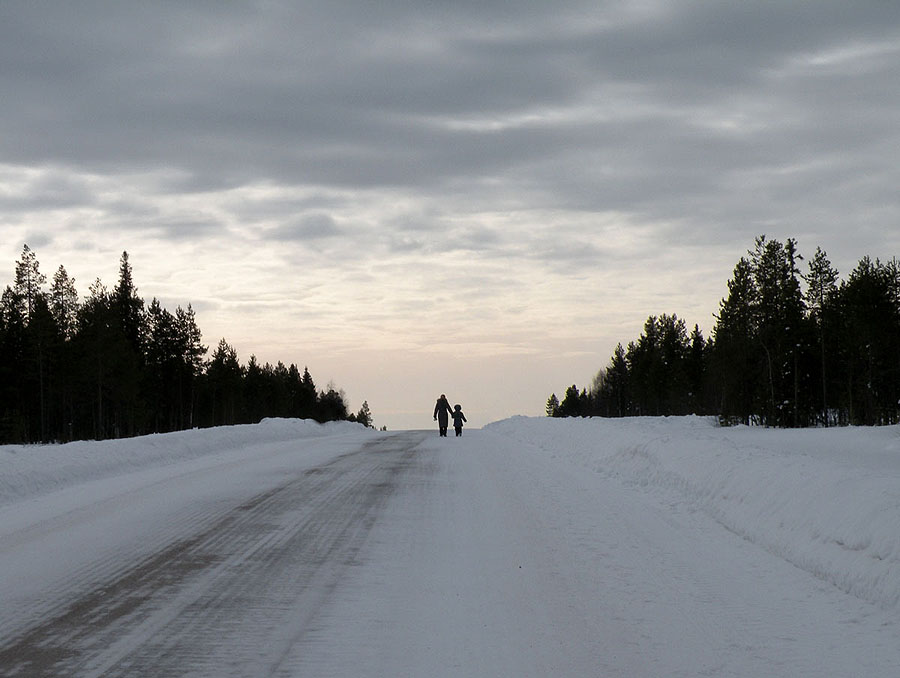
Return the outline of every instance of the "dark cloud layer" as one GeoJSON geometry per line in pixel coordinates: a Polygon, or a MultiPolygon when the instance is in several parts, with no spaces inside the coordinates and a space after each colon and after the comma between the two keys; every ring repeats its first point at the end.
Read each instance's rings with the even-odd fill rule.
{"type": "MultiPolygon", "coordinates": [[[[513,199],[532,207],[623,211],[657,219],[681,219],[727,229],[749,222],[763,223],[803,207],[805,194],[847,213],[849,192],[862,191],[870,215],[873,201],[884,203],[886,216],[895,217],[898,172],[887,153],[899,151],[897,65],[900,60],[900,11],[893,2],[816,3],[594,2],[526,3],[52,3],[6,2],[0,8],[0,83],[6,95],[0,126],[0,159],[19,166],[53,165],[104,175],[153,169],[170,172],[169,188],[190,193],[262,181],[352,189],[395,188],[438,201],[453,193],[484,204],[513,199]]],[[[71,187],[35,186],[9,200],[47,204],[92,199],[71,187]]]]}
{"type": "MultiPolygon", "coordinates": [[[[448,3],[435,10],[433,3],[76,3],[10,2],[0,10],[0,65],[6,98],[0,152],[8,163],[61,163],[100,172],[155,166],[184,170],[190,179],[213,186],[256,179],[355,186],[407,186],[431,189],[450,178],[533,174],[543,161],[565,163],[572,151],[604,200],[617,195],[625,206],[637,199],[619,188],[654,169],[672,179],[676,167],[708,167],[713,176],[735,164],[782,165],[788,153],[815,153],[896,135],[896,81],[898,10],[892,3],[643,3],[644,11],[628,11],[628,3],[448,3]],[[799,65],[796,77],[777,75],[797,60],[880,45],[886,50],[845,69],[799,65]],[[743,118],[749,130],[731,135],[696,127],[706,117],[743,118]],[[587,105],[596,109],[577,119],[544,121],[547,112],[575,109],[587,105]],[[605,191],[596,171],[606,164],[623,172],[605,191]]],[[[651,189],[697,193],[703,177],[686,178],[683,184],[653,183],[651,189]]],[[[559,177],[561,191],[570,177],[559,177]]]]}

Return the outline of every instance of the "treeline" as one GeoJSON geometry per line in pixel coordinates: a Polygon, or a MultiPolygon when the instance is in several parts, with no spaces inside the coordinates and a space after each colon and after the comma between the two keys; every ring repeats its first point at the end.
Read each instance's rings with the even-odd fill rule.
{"type": "Polygon", "coordinates": [[[357,414],[348,414],[344,394],[330,385],[326,390],[318,390],[308,370],[282,364],[261,366],[253,355],[245,366],[240,364],[235,349],[222,339],[208,360],[192,306],[169,312],[155,297],[148,305],[138,296],[127,252],[121,255],[118,284],[110,291],[98,279],[89,288],[89,293],[82,301],[63,265],[56,271],[48,290],[35,253],[26,244],[15,269],[15,284],[5,289],[0,300],[0,443],[114,438],[210,426],[258,422],[265,417],[311,418],[319,421],[352,420],[370,426],[373,420],[366,402],[357,414]]]}
{"type": "Polygon", "coordinates": [[[554,393],[546,404],[548,416],[716,415],[725,424],[741,423],[780,427],[895,424],[900,420],[900,264],[895,257],[885,263],[865,256],[844,281],[819,247],[803,272],[794,239],[781,242],[760,236],[751,250],[737,262],[710,338],[706,339],[696,324],[689,332],[684,321],[675,315],[650,316],[639,339],[617,347],[608,366],[598,373],[589,389],[569,386],[561,402],[554,393]]]}

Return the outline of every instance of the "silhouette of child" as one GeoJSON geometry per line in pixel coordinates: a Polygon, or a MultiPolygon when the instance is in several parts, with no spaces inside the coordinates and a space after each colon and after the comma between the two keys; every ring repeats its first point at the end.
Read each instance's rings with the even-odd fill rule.
{"type": "Polygon", "coordinates": [[[462,435],[463,423],[467,421],[465,416],[461,409],[461,405],[456,404],[452,413],[456,435],[458,437],[462,435]]]}

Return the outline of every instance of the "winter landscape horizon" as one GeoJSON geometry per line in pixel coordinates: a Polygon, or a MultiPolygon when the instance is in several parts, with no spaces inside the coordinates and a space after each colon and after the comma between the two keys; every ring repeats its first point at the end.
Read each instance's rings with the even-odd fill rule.
{"type": "Polygon", "coordinates": [[[836,678],[896,675],[900,664],[900,350],[900,4],[878,0],[756,3],[644,0],[557,0],[550,2],[396,3],[251,0],[241,3],[44,3],[0,1],[0,476],[0,674],[14,678],[290,678],[361,677],[836,678]],[[458,436],[439,437],[433,411],[441,393],[468,418],[458,436]]]}

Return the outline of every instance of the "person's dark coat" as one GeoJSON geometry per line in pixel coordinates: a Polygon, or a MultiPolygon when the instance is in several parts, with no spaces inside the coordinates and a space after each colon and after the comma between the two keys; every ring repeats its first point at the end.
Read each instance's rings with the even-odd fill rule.
{"type": "Polygon", "coordinates": [[[449,422],[449,415],[452,410],[451,406],[446,396],[442,396],[437,400],[434,411],[434,417],[438,419],[439,425],[441,429],[446,429],[449,422]]]}
{"type": "Polygon", "coordinates": [[[467,420],[464,414],[461,409],[461,405],[456,405],[455,410],[451,412],[454,422],[454,429],[461,430],[463,426],[463,422],[466,422],[467,420]]]}

